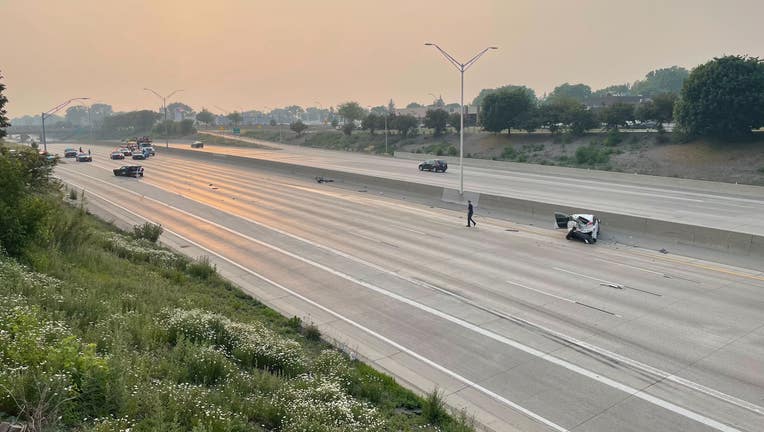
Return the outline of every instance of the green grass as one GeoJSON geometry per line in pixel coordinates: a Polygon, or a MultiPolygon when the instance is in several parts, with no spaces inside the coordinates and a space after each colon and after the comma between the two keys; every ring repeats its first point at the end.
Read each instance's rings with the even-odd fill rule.
{"type": "Polygon", "coordinates": [[[270,148],[270,147],[251,142],[221,137],[221,136],[205,134],[198,135],[198,139],[202,141],[207,144],[216,145],[223,145],[244,147],[261,148],[270,148]]]}
{"type": "Polygon", "coordinates": [[[157,246],[149,239],[123,233],[77,209],[62,204],[56,223],[47,231],[50,235],[27,247],[19,261],[0,255],[0,377],[0,419],[17,418],[38,430],[151,431],[307,431],[386,430],[472,431],[472,419],[462,414],[450,415],[444,407],[439,392],[425,401],[396,384],[393,380],[321,342],[319,329],[296,318],[285,318],[221,278],[205,258],[190,260],[157,246]]]}

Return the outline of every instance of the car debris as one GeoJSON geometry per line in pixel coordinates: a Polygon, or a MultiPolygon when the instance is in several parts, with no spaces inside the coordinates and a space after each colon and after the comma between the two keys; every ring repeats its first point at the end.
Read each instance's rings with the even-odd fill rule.
{"type": "Polygon", "coordinates": [[[334,180],[332,179],[325,178],[322,176],[319,176],[315,177],[315,179],[319,184],[324,183],[334,182],[334,180]]]}

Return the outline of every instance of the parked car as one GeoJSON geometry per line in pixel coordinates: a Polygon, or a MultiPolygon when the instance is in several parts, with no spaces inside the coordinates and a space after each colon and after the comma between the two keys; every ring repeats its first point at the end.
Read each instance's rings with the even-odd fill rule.
{"type": "Polygon", "coordinates": [[[204,146],[203,142],[199,141],[196,141],[191,144],[191,148],[203,148],[204,146]]]}
{"type": "Polygon", "coordinates": [[[135,160],[143,160],[147,159],[146,153],[138,152],[136,152],[132,154],[132,159],[135,160]]]}
{"type": "Polygon", "coordinates": [[[132,156],[132,152],[129,148],[125,147],[123,147],[118,149],[118,151],[122,153],[124,157],[128,157],[132,156]]]}
{"type": "Polygon", "coordinates": [[[125,159],[125,157],[123,153],[119,151],[115,151],[110,154],[110,159],[115,160],[121,160],[125,159]]]}
{"type": "Polygon", "coordinates": [[[567,229],[569,230],[566,236],[567,240],[579,240],[589,244],[596,243],[600,233],[600,221],[595,215],[589,214],[574,214],[570,215],[562,213],[555,213],[555,222],[556,228],[567,229]]]}
{"type": "Polygon", "coordinates": [[[79,153],[77,149],[71,148],[66,148],[64,151],[65,158],[76,158],[78,154],[79,153]]]}
{"type": "Polygon", "coordinates": [[[418,167],[420,171],[426,170],[430,171],[439,172],[439,171],[445,173],[448,168],[446,161],[442,160],[426,160],[421,162],[418,167]]]}
{"type": "Polygon", "coordinates": [[[134,166],[123,166],[119,168],[113,170],[114,175],[117,176],[139,177],[143,177],[144,171],[143,166],[132,165],[134,166]]]}
{"type": "Polygon", "coordinates": [[[92,158],[90,154],[86,153],[79,153],[78,155],[77,153],[76,160],[78,162],[92,162],[92,158]]]}

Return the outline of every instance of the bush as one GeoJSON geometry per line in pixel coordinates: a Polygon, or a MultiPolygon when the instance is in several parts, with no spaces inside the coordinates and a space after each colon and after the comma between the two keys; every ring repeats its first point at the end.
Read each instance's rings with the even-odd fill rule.
{"type": "Polygon", "coordinates": [[[503,159],[510,160],[514,160],[517,156],[517,151],[511,146],[506,146],[503,151],[501,157],[503,159]]]}
{"type": "Polygon", "coordinates": [[[764,174],[764,167],[762,167],[758,169],[758,172],[764,174]]]}
{"type": "Polygon", "coordinates": [[[145,239],[153,243],[157,242],[159,238],[163,231],[161,225],[154,224],[147,222],[142,225],[135,225],[133,228],[133,234],[135,238],[140,239],[145,239]]]}
{"type": "Polygon", "coordinates": [[[615,146],[619,144],[623,141],[623,134],[617,129],[611,129],[607,134],[606,138],[604,140],[604,145],[611,147],[615,146]]]}
{"type": "Polygon", "coordinates": [[[316,342],[320,340],[321,336],[320,331],[317,326],[312,323],[303,328],[303,334],[308,340],[316,342]]]}
{"type": "Polygon", "coordinates": [[[459,154],[458,151],[455,146],[451,145],[453,146],[449,146],[447,150],[449,156],[456,156],[459,154]]]}
{"type": "Polygon", "coordinates": [[[73,201],[77,200],[77,194],[76,190],[72,189],[69,190],[69,196],[68,194],[69,199],[73,201]]]}
{"type": "Polygon", "coordinates": [[[448,414],[446,410],[442,392],[437,387],[431,392],[429,393],[425,399],[422,409],[422,414],[424,419],[431,424],[438,425],[442,423],[444,419],[448,417],[448,414]]]}
{"type": "Polygon", "coordinates": [[[579,147],[575,153],[575,162],[580,165],[591,165],[604,164],[609,161],[609,152],[596,146],[591,145],[583,147],[579,147]]]}
{"type": "Polygon", "coordinates": [[[202,280],[206,280],[213,276],[216,272],[216,268],[209,263],[209,258],[206,256],[202,256],[188,264],[187,269],[188,273],[192,276],[202,280]]]}

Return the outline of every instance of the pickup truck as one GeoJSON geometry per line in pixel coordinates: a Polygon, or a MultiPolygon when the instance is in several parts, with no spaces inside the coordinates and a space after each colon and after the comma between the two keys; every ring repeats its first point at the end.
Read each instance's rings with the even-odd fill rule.
{"type": "Polygon", "coordinates": [[[142,166],[123,166],[113,170],[114,175],[117,176],[139,177],[143,177],[144,173],[144,170],[142,166]]]}

